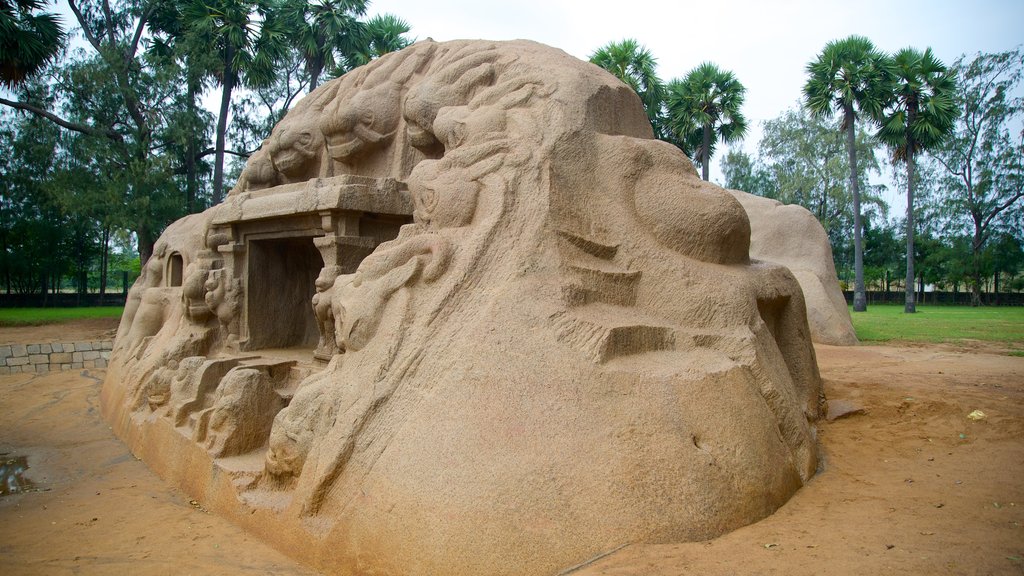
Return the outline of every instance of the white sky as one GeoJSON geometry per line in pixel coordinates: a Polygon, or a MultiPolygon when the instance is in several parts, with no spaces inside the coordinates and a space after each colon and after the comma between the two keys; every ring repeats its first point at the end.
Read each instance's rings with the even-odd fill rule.
{"type": "MultiPolygon", "coordinates": [[[[501,40],[524,38],[554,46],[584,60],[604,43],[633,37],[646,46],[659,61],[659,76],[665,81],[682,76],[704,60],[733,71],[748,90],[744,110],[752,129],[742,147],[753,153],[760,136],[760,123],[776,117],[797,103],[805,77],[805,67],[829,41],[858,33],[871,39],[880,49],[891,52],[910,45],[921,50],[929,46],[947,65],[964,53],[1007,51],[1024,42],[1024,0],[725,0],[685,1],[627,0],[623,1],[519,0],[512,2],[488,2],[477,0],[371,0],[369,14],[388,12],[403,18],[413,27],[410,35],[422,39],[429,37],[439,41],[466,38],[501,40]]],[[[716,158],[711,165],[711,180],[723,180],[716,158]]],[[[894,213],[899,213],[899,195],[891,195],[894,213]]]]}

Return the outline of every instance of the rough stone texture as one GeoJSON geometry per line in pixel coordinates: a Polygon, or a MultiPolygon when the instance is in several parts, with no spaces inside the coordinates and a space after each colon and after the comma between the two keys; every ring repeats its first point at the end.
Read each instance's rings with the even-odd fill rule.
{"type": "Polygon", "coordinates": [[[33,354],[28,357],[31,364],[39,364],[48,363],[48,355],[44,354],[33,354]]]}
{"type": "Polygon", "coordinates": [[[828,403],[826,416],[827,420],[832,421],[852,416],[866,414],[866,409],[859,403],[851,400],[843,399],[831,399],[828,403]]]}
{"type": "Polygon", "coordinates": [[[757,520],[779,508],[817,469],[814,427],[824,402],[800,286],[784,266],[749,260],[750,225],[742,206],[725,191],[700,180],[688,159],[672,146],[655,140],[636,93],[597,67],[533,42],[423,41],[323,85],[296,105],[249,162],[225,203],[172,224],[162,235],[127,301],[101,397],[104,416],[138,456],[197,500],[326,571],[339,574],[554,575],[627,543],[707,539],[757,520]]]}
{"type": "Polygon", "coordinates": [[[6,362],[8,366],[17,366],[29,364],[30,361],[28,356],[17,356],[7,358],[6,362]]]}
{"type": "Polygon", "coordinates": [[[30,355],[35,355],[40,353],[40,344],[31,344],[26,346],[27,352],[30,355]]]}
{"type": "Polygon", "coordinates": [[[777,201],[735,190],[728,190],[744,207],[750,221],[750,258],[781,264],[789,268],[800,284],[807,308],[807,315],[813,341],[833,345],[856,345],[858,341],[852,324],[848,307],[838,282],[830,244],[827,234],[816,218],[803,207],[783,204],[777,201]]]}

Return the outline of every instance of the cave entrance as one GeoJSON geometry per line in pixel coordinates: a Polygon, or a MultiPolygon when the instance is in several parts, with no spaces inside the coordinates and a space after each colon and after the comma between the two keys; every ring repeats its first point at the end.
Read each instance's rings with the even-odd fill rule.
{"type": "Polygon", "coordinates": [[[311,299],[315,292],[315,281],[323,266],[322,257],[314,245],[312,236],[263,239],[251,239],[248,243],[246,319],[247,317],[248,340],[243,348],[250,350],[291,348],[314,349],[320,336],[316,319],[312,309],[311,299]]]}

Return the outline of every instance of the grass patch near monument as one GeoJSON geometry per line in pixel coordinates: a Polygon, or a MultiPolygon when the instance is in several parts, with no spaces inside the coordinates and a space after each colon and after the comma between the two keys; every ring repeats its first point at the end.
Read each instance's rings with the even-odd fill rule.
{"type": "Polygon", "coordinates": [[[903,305],[869,304],[867,312],[850,313],[859,339],[863,342],[910,341],[941,343],[973,340],[1003,342],[1024,348],[1024,307],[1010,307],[918,306],[915,314],[905,314],[903,305]]]}
{"type": "Polygon", "coordinates": [[[48,324],[52,324],[81,319],[120,317],[124,308],[120,306],[107,306],[105,307],[51,308],[0,308],[0,326],[36,326],[48,324]]]}

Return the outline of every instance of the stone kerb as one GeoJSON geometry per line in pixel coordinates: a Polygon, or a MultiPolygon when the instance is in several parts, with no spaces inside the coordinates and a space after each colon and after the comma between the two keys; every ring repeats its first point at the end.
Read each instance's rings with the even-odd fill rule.
{"type": "Polygon", "coordinates": [[[19,373],[46,373],[52,371],[92,368],[105,368],[109,360],[113,344],[112,340],[63,343],[13,344],[0,346],[0,376],[19,373]]]}

